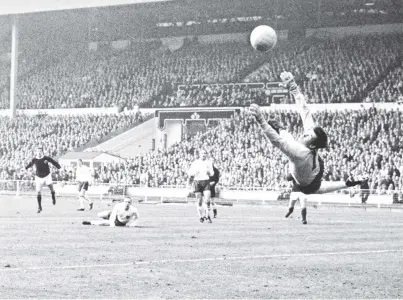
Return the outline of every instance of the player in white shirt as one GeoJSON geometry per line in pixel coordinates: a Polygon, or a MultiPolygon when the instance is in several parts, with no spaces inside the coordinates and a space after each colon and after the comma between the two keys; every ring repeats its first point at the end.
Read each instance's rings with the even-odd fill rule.
{"type": "Polygon", "coordinates": [[[293,181],[293,189],[290,198],[290,206],[286,218],[292,213],[296,200],[301,199],[305,199],[301,203],[301,212],[303,224],[307,224],[306,217],[306,198],[303,194],[307,195],[316,193],[319,194],[327,193],[353,186],[358,185],[369,179],[364,176],[358,180],[351,177],[344,181],[326,182],[322,180],[324,169],[324,163],[318,154],[318,150],[327,147],[328,137],[324,130],[315,124],[312,114],[305,100],[304,96],[295,82],[293,75],[289,72],[282,72],[280,77],[284,85],[289,88],[291,94],[295,100],[302,120],[304,132],[302,136],[296,141],[291,134],[287,132],[274,120],[267,121],[258,105],[252,104],[250,108],[251,112],[254,116],[273,146],[278,147],[289,160],[289,171],[288,180],[293,181]]]}
{"type": "Polygon", "coordinates": [[[205,150],[200,150],[199,155],[199,159],[196,159],[192,164],[188,172],[189,177],[188,182],[188,187],[190,188],[193,179],[193,190],[195,194],[197,201],[197,207],[199,218],[202,223],[207,220],[211,223],[212,221],[210,215],[211,206],[210,199],[210,176],[214,176],[213,164],[211,160],[207,160],[207,154],[205,150]]]}
{"type": "Polygon", "coordinates": [[[105,226],[116,227],[123,227],[125,226],[132,227],[136,226],[136,221],[138,220],[139,216],[138,210],[132,205],[132,201],[130,197],[125,197],[123,202],[117,204],[113,207],[112,211],[104,211],[97,214],[98,217],[102,219],[102,220],[83,221],[82,224],[85,225],[105,226]]]}
{"type": "Polygon", "coordinates": [[[76,181],[78,182],[78,186],[80,209],[79,207],[78,211],[84,211],[84,200],[86,200],[89,204],[90,211],[93,207],[93,200],[86,196],[86,192],[88,191],[89,184],[92,179],[92,172],[91,168],[83,164],[82,160],[80,159],[79,158],[76,170],[76,181]]]}

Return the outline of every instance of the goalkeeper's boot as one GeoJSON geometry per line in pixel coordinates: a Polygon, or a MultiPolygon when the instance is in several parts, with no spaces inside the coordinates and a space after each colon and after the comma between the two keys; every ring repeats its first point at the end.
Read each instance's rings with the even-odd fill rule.
{"type": "Polygon", "coordinates": [[[302,220],[302,224],[306,225],[307,224],[307,220],[302,220]]]}

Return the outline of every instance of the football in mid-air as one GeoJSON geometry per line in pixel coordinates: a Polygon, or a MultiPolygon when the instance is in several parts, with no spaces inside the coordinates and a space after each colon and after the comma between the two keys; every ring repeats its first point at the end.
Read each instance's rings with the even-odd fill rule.
{"type": "Polygon", "coordinates": [[[273,49],[277,42],[277,35],[274,29],[269,26],[265,25],[260,25],[253,29],[253,30],[250,36],[250,41],[253,48],[259,51],[264,52],[273,49]]]}

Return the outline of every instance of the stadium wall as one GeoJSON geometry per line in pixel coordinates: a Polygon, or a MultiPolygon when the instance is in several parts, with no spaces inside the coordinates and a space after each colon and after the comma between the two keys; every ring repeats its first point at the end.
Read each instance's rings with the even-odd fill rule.
{"type": "Polygon", "coordinates": [[[306,37],[341,38],[346,36],[357,35],[380,34],[403,33],[403,23],[396,23],[394,24],[371,25],[359,26],[337,27],[328,27],[316,29],[306,29],[306,37]]]}
{"type": "MultiPolygon", "coordinates": [[[[396,23],[392,24],[382,24],[358,26],[336,27],[308,28],[305,32],[305,37],[330,38],[341,38],[346,36],[355,35],[382,34],[403,33],[403,23],[396,23]]],[[[248,43],[250,32],[245,32],[243,33],[215,34],[197,36],[198,42],[201,43],[216,43],[241,42],[248,43]]],[[[188,35],[186,36],[159,38],[154,38],[144,39],[140,41],[150,41],[160,40],[164,47],[171,49],[173,51],[181,48],[184,43],[184,38],[192,38],[196,35],[188,35]]],[[[113,41],[110,44],[112,48],[117,49],[125,48],[133,43],[141,40],[135,39],[131,41],[127,40],[113,41]]],[[[277,32],[279,40],[287,40],[289,37],[289,30],[281,30],[277,32]]],[[[90,42],[88,45],[88,49],[97,51],[99,42],[90,42]]]]}
{"type": "MultiPolygon", "coordinates": [[[[55,115],[75,115],[98,114],[120,114],[140,112],[146,114],[153,113],[157,110],[163,110],[160,108],[136,108],[132,110],[118,113],[118,108],[79,108],[75,109],[36,109],[18,110],[17,115],[36,115],[40,114],[55,115]]],[[[342,110],[357,110],[365,108],[375,107],[379,109],[394,110],[399,109],[403,110],[403,105],[399,103],[342,103],[340,104],[311,104],[310,107],[312,111],[320,111],[327,110],[331,111],[342,110]]],[[[263,108],[269,110],[275,109],[284,110],[294,110],[297,108],[293,105],[285,104],[273,104],[273,105],[263,108]]],[[[2,116],[9,116],[9,109],[1,109],[0,114],[2,116]]],[[[216,110],[216,107],[202,107],[203,110],[216,110]]],[[[189,108],[180,108],[174,108],[180,110],[189,110],[189,108]]],[[[233,108],[244,109],[244,107],[230,107],[233,108]]],[[[191,109],[197,110],[197,108],[193,108],[191,109]]]]}
{"type": "MultiPolygon", "coordinates": [[[[125,194],[137,199],[154,201],[161,202],[168,201],[171,199],[177,199],[183,202],[194,201],[194,199],[188,199],[189,190],[185,188],[165,187],[159,188],[137,187],[128,187],[125,194]]],[[[274,202],[283,201],[280,197],[283,191],[245,190],[241,190],[221,189],[219,199],[229,202],[236,203],[246,203],[269,204],[274,202]]],[[[348,205],[353,204],[361,204],[361,198],[359,194],[352,196],[350,194],[338,193],[333,194],[309,195],[307,200],[312,203],[325,204],[331,204],[331,203],[348,205]]],[[[389,205],[393,204],[393,195],[379,195],[371,194],[367,201],[367,204],[378,205],[389,205]]],[[[91,185],[88,191],[88,195],[101,198],[108,193],[109,188],[118,184],[110,184],[106,185],[91,185]]],[[[77,186],[69,184],[64,185],[57,183],[54,188],[59,195],[77,195],[77,186]]],[[[116,195],[117,197],[124,195],[116,195]]]]}

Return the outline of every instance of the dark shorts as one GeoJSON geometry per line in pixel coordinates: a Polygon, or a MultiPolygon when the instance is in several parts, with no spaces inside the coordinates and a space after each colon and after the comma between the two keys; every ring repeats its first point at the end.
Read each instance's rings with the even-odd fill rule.
{"type": "Polygon", "coordinates": [[[210,185],[211,198],[217,197],[216,196],[216,184],[211,184],[213,185],[210,185]]]}
{"type": "Polygon", "coordinates": [[[318,173],[311,183],[307,186],[301,186],[296,182],[294,178],[292,178],[293,184],[292,192],[301,192],[305,194],[313,194],[317,192],[320,189],[323,176],[324,172],[324,164],[323,160],[319,157],[319,163],[320,169],[318,173]]]}
{"type": "Polygon", "coordinates": [[[127,225],[126,224],[119,221],[117,217],[116,216],[115,222],[115,226],[123,227],[127,225]]]}
{"type": "Polygon", "coordinates": [[[211,182],[208,180],[195,180],[194,183],[194,193],[203,193],[204,191],[208,191],[210,190],[210,186],[209,182],[211,182]]]}
{"type": "Polygon", "coordinates": [[[81,191],[82,189],[86,191],[88,191],[89,184],[87,180],[86,182],[79,182],[78,189],[78,191],[81,191]]]}

